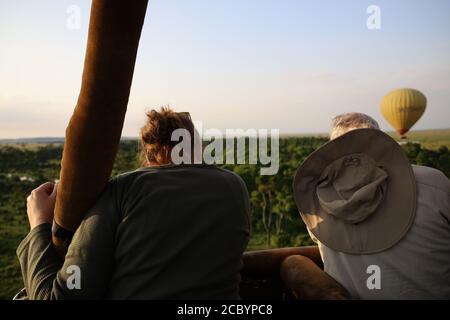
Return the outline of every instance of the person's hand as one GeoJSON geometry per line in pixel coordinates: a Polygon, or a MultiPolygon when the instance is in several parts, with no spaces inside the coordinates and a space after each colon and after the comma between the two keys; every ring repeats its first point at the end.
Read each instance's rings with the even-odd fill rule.
{"type": "Polygon", "coordinates": [[[56,199],[56,195],[57,185],[49,182],[43,184],[37,188],[33,190],[27,199],[27,212],[30,225],[30,229],[32,229],[39,225],[46,223],[52,223],[54,214],[54,210],[56,199]]]}

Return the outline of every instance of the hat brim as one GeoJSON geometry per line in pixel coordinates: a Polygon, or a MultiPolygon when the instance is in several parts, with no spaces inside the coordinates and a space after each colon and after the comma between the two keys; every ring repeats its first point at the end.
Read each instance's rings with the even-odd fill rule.
{"type": "Polygon", "coordinates": [[[414,221],[417,199],[415,177],[408,159],[398,143],[382,131],[374,129],[355,129],[327,143],[311,154],[303,163],[296,172],[293,185],[295,202],[303,220],[312,234],[325,246],[338,251],[351,254],[369,254],[383,251],[393,246],[405,236],[414,221]],[[387,189],[382,201],[376,210],[365,220],[357,224],[347,223],[327,213],[319,204],[316,193],[316,187],[321,173],[330,163],[344,156],[357,153],[365,153],[374,159],[389,174],[387,189]]]}

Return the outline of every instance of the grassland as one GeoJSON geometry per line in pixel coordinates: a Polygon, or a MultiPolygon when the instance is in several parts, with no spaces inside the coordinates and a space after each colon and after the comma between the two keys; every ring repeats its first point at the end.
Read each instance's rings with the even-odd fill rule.
{"type": "Polygon", "coordinates": [[[405,142],[415,142],[419,143],[424,147],[430,149],[436,150],[442,146],[447,146],[450,150],[450,129],[437,129],[433,130],[422,130],[412,131],[406,134],[406,139],[400,139],[396,133],[388,133],[398,141],[405,142]]]}
{"type": "MultiPolygon", "coordinates": [[[[401,143],[405,143],[409,142],[421,144],[424,148],[435,150],[443,146],[447,146],[450,150],[450,128],[446,129],[441,129],[419,130],[414,130],[406,134],[406,139],[401,139],[399,135],[395,132],[386,132],[396,140],[401,143]]],[[[326,137],[329,135],[326,133],[318,133],[314,134],[289,134],[281,136],[283,137],[307,137],[311,136],[318,137],[326,137]]]]}

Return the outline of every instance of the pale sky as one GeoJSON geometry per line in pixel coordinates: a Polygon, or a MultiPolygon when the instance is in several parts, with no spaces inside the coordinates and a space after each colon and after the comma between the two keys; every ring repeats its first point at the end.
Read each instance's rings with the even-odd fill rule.
{"type": "MultiPolygon", "coordinates": [[[[169,104],[177,111],[189,111],[195,120],[204,122],[205,128],[255,128],[280,129],[281,133],[310,133],[327,131],[332,117],[340,113],[351,111],[365,112],[379,121],[383,129],[389,129],[379,110],[380,99],[394,88],[411,87],[421,90],[428,98],[428,108],[414,129],[449,128],[450,120],[450,1],[446,0],[344,0],[150,0],[139,51],[123,136],[136,136],[145,119],[144,110],[169,104]],[[366,23],[368,16],[366,10],[369,5],[377,5],[381,11],[381,30],[368,30],[366,23]]],[[[62,136],[76,102],[79,91],[87,36],[90,1],[67,0],[0,0],[0,138],[11,138],[45,136],[62,136]],[[72,4],[80,8],[80,29],[67,28],[68,9],[72,4]]]]}

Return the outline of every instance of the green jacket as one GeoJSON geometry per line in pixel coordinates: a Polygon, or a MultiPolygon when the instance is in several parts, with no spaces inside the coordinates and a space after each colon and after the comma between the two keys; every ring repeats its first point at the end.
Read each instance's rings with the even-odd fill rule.
{"type": "Polygon", "coordinates": [[[87,214],[74,236],[64,262],[58,257],[51,243],[51,225],[45,224],[34,228],[16,249],[29,299],[238,299],[238,287],[240,279],[241,256],[247,246],[250,230],[248,192],[242,179],[234,173],[208,165],[180,165],[143,168],[113,178],[97,202],[87,214]]]}

